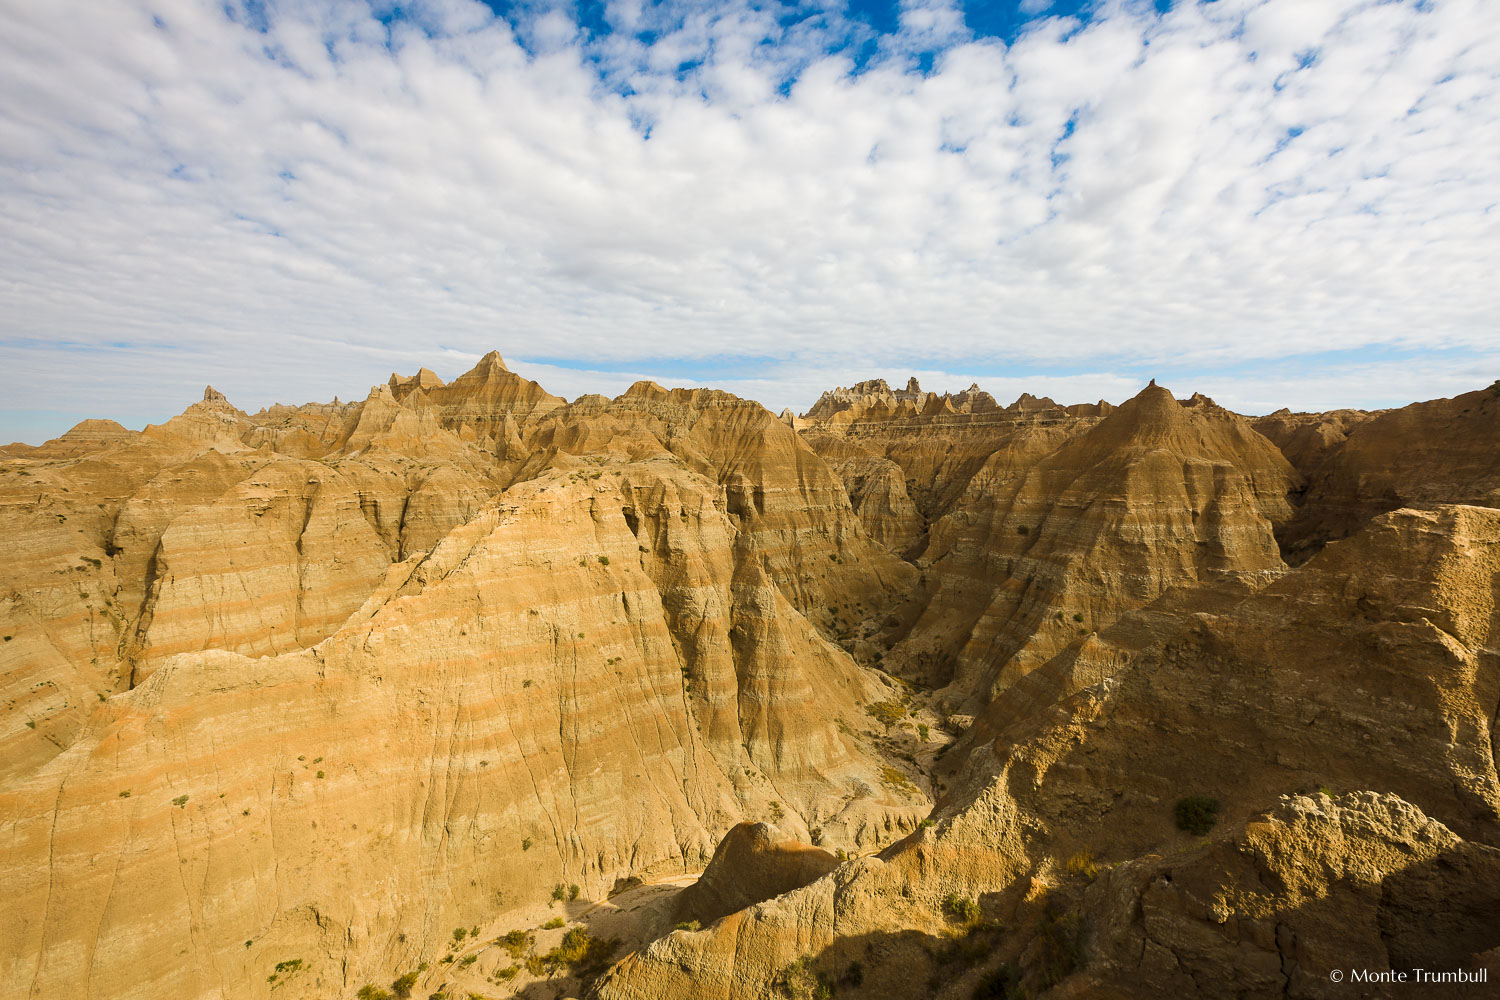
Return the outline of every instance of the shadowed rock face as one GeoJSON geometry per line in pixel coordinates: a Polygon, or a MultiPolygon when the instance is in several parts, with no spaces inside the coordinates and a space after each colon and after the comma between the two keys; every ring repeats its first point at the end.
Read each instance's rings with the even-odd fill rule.
{"type": "Polygon", "coordinates": [[[1495,607],[1500,595],[1500,510],[1450,505],[1433,511],[1395,511],[1266,588],[1207,614],[1190,616],[1158,640],[1082,677],[1075,661],[1056,660],[1003,693],[978,720],[946,777],[953,789],[933,813],[938,822],[874,857],[848,863],[814,883],[730,916],[701,934],[669,936],[621,962],[597,987],[598,998],[740,997],[776,980],[801,960],[834,982],[859,962],[863,996],[968,997],[982,979],[995,975],[1034,995],[1203,996],[1336,996],[1326,975],[1330,968],[1495,967],[1499,940],[1487,918],[1500,903],[1500,799],[1491,734],[1500,693],[1495,607]],[[1217,821],[1206,838],[1174,827],[1174,802],[1188,794],[1217,799],[1217,821]],[[1003,931],[960,923],[947,899],[970,898],[1003,931]],[[1051,672],[1052,701],[1021,693],[1051,672]]]}
{"type": "Polygon", "coordinates": [[[490,354],[458,379],[396,375],[360,400],[241,412],[212,388],[180,416],[138,434],[105,420],[0,456],[0,680],[6,696],[0,723],[0,997],[341,997],[427,963],[412,993],[542,996],[544,974],[492,975],[525,955],[444,964],[455,926],[537,929],[558,886],[567,918],[622,880],[706,871],[674,907],[704,929],[670,933],[620,960],[593,988],[598,997],[756,997],[828,984],[849,995],[970,998],[982,980],[1039,995],[1325,996],[1332,965],[1493,964],[1500,801],[1495,766],[1500,535],[1492,390],[1382,413],[1276,414],[1251,422],[1197,395],[1181,400],[1154,384],[1118,407],[1025,397],[1003,408],[978,387],[944,396],[872,382],[830,392],[801,418],[717,391],[638,384],[616,399],[553,397],[490,354]],[[1178,831],[1172,809],[1185,794],[1218,800],[1208,836],[1178,831]]]}

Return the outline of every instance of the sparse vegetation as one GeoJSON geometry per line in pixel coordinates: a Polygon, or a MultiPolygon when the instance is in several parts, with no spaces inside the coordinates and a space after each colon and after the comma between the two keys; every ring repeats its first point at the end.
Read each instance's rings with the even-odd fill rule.
{"type": "Polygon", "coordinates": [[[919,739],[923,742],[928,742],[929,740],[930,730],[928,725],[924,723],[918,723],[917,728],[919,739]]]}
{"type": "Polygon", "coordinates": [[[359,1000],[391,1000],[392,996],[391,992],[387,990],[376,986],[372,984],[367,984],[360,988],[356,995],[359,1000]]]}
{"type": "Polygon", "coordinates": [[[1209,797],[1193,795],[1184,797],[1178,800],[1174,808],[1174,817],[1178,828],[1197,836],[1206,836],[1216,824],[1220,805],[1219,800],[1209,797]]]}
{"type": "Polygon", "coordinates": [[[865,706],[865,712],[885,727],[887,731],[904,717],[907,711],[906,707],[897,701],[880,701],[865,706]]]}
{"type": "Polygon", "coordinates": [[[119,792],[119,798],[127,798],[131,797],[131,790],[126,789],[119,792]]]}
{"type": "Polygon", "coordinates": [[[455,943],[461,943],[467,935],[467,928],[459,927],[452,930],[452,938],[455,943]]]}
{"type": "Polygon", "coordinates": [[[466,968],[472,965],[477,961],[478,955],[476,954],[470,954],[461,959],[458,964],[462,968],[466,968]]]}
{"type": "Polygon", "coordinates": [[[574,927],[565,934],[560,944],[541,957],[542,966],[550,972],[565,967],[575,971],[591,971],[602,967],[618,947],[619,942],[613,939],[605,940],[593,937],[583,927],[574,927]]]}
{"type": "Polygon", "coordinates": [[[600,554],[598,557],[598,562],[604,566],[608,566],[610,563],[609,556],[600,554]]]}
{"type": "Polygon", "coordinates": [[[1092,882],[1098,875],[1099,867],[1091,853],[1087,851],[1079,851],[1068,858],[1064,868],[1068,874],[1082,877],[1086,880],[1092,882]]]}
{"type": "Polygon", "coordinates": [[[512,980],[519,972],[521,967],[514,965],[510,965],[505,967],[497,969],[494,974],[494,978],[498,981],[502,982],[512,980]]]}
{"type": "Polygon", "coordinates": [[[522,839],[521,848],[523,852],[530,850],[534,843],[533,838],[527,836],[522,839]]]}
{"type": "Polygon", "coordinates": [[[695,919],[688,921],[679,923],[675,925],[675,930],[684,931],[697,931],[701,929],[701,922],[695,919]]]}
{"type": "Polygon", "coordinates": [[[540,926],[546,930],[561,928],[565,925],[565,920],[560,917],[555,917],[550,919],[540,926]]]}
{"type": "Polygon", "coordinates": [[[1029,533],[1029,528],[1025,525],[1018,525],[1016,529],[1018,535],[1025,536],[1029,533]]]}
{"type": "Polygon", "coordinates": [[[292,975],[300,971],[303,966],[303,959],[298,958],[281,961],[274,967],[274,971],[268,976],[267,981],[274,989],[292,975]]]}
{"type": "Polygon", "coordinates": [[[529,951],[534,941],[534,935],[522,930],[512,930],[502,938],[497,939],[496,943],[505,949],[513,959],[520,959],[529,951]]]}
{"type": "Polygon", "coordinates": [[[396,979],[392,984],[392,988],[397,997],[404,998],[410,997],[411,992],[417,981],[419,975],[417,971],[409,971],[396,979]]]}
{"type": "Polygon", "coordinates": [[[974,898],[956,893],[950,893],[944,900],[944,910],[949,918],[961,924],[970,925],[978,924],[982,917],[982,911],[980,905],[974,898]]]}
{"type": "Polygon", "coordinates": [[[172,804],[180,808],[185,806],[189,799],[189,795],[183,794],[173,799],[172,804]]]}
{"type": "Polygon", "coordinates": [[[881,772],[881,779],[884,784],[899,791],[905,791],[913,787],[906,774],[896,768],[889,766],[884,766],[881,772]]]}
{"type": "Polygon", "coordinates": [[[780,995],[791,1000],[831,1000],[833,993],[831,984],[813,970],[810,960],[806,958],[801,958],[782,969],[775,979],[775,986],[780,995]]]}
{"type": "Polygon", "coordinates": [[[567,887],[561,883],[557,883],[554,888],[551,895],[552,900],[560,902],[567,900],[567,887]]]}
{"type": "Polygon", "coordinates": [[[576,884],[569,884],[567,897],[568,901],[576,901],[581,894],[581,887],[576,884]]]}

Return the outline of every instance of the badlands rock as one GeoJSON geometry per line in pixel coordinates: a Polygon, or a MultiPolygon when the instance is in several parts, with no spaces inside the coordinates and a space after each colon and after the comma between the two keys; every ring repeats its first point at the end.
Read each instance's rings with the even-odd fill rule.
{"type": "Polygon", "coordinates": [[[679,895],[677,905],[678,918],[709,924],[731,913],[806,885],[836,868],[840,864],[834,855],[811,845],[785,839],[773,825],[765,823],[741,823],[730,830],[717,847],[709,864],[699,879],[679,895]]]}
{"type": "Polygon", "coordinates": [[[24,996],[327,997],[442,957],[450,928],[529,911],[565,883],[597,899],[619,878],[697,870],[734,823],[775,816],[791,834],[854,850],[875,848],[913,829],[931,804],[915,784],[894,781],[862,706],[893,697],[892,685],[832,643],[832,618],[897,600],[914,571],[867,539],[839,480],[789,427],[757,405],[725,394],[651,389],[567,406],[508,373],[496,356],[448,385],[379,386],[363,403],[242,413],[212,391],[180,418],[80,457],[14,459],[4,469],[1,515],[12,529],[0,656],[6,692],[0,881],[16,901],[1,926],[3,981],[24,996]]]}
{"type": "Polygon", "coordinates": [[[918,565],[926,571],[926,588],[893,653],[895,663],[932,684],[950,686],[949,702],[973,708],[1088,633],[1110,626],[1124,611],[1147,604],[1175,585],[1232,579],[1263,585],[1283,570],[1273,530],[1292,515],[1286,498],[1297,482],[1296,474],[1278,450],[1239,417],[1200,397],[1179,404],[1165,388],[1153,385],[1103,419],[1036,456],[1054,438],[1043,427],[991,455],[969,481],[953,512],[934,522],[918,565]]]}
{"type": "Polygon", "coordinates": [[[1383,412],[1359,423],[1309,471],[1306,494],[1294,521],[1282,532],[1290,560],[1299,562],[1328,542],[1348,536],[1374,516],[1397,507],[1455,502],[1500,506],[1500,457],[1493,443],[1500,438],[1500,385],[1500,381],[1487,389],[1383,412]]]}
{"type": "Polygon", "coordinates": [[[596,989],[599,998],[744,997],[805,974],[846,984],[856,963],[862,997],[969,997],[982,982],[1035,995],[1342,996],[1327,979],[1329,969],[1492,966],[1500,939],[1500,826],[1491,727],[1500,679],[1493,608],[1500,593],[1500,510],[1450,506],[1433,512],[1398,511],[1224,612],[1188,620],[1175,635],[1127,657],[1111,675],[1041,711],[1020,711],[1010,688],[977,723],[949,777],[955,788],[933,814],[937,822],[873,858],[853,861],[803,888],[733,914],[699,934],[672,934],[620,962],[596,989]],[[1218,822],[1208,839],[1173,828],[1173,802],[1190,793],[1218,798],[1218,822]],[[954,901],[973,900],[979,923],[954,901]]]}
{"type": "Polygon", "coordinates": [[[629,879],[704,879],[627,935],[631,948],[676,909],[708,926],[668,933],[625,956],[595,987],[598,997],[752,997],[830,987],[847,996],[970,998],[978,986],[1041,995],[1325,995],[1328,963],[1492,962],[1500,795],[1494,761],[1499,536],[1490,391],[1381,414],[1272,415],[1255,425],[1198,395],[1179,401],[1155,385],[1119,408],[1025,396],[1004,408],[977,387],[950,396],[863,382],[790,419],[727,393],[639,384],[615,399],[553,397],[490,354],[458,379],[397,375],[359,400],[241,412],[212,389],[182,415],[138,434],[101,421],[0,457],[0,688],[0,889],[0,997],[343,998],[428,963],[413,993],[552,994],[543,957],[569,930],[540,928],[553,913],[570,922],[629,879]],[[516,955],[490,942],[445,964],[455,927],[535,933],[516,955]],[[1219,800],[1208,839],[1176,829],[1172,807],[1185,794],[1219,800]]]}

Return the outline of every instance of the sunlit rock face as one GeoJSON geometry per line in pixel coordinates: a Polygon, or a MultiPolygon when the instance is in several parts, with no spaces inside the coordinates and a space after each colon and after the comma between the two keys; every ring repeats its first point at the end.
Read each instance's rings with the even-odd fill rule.
{"type": "Polygon", "coordinates": [[[819,983],[859,996],[966,997],[1001,978],[1032,995],[1234,995],[1235,988],[1318,997],[1332,965],[1415,962],[1428,952],[1470,969],[1494,962],[1489,915],[1500,898],[1496,621],[1500,560],[1495,389],[1381,413],[1275,414],[1253,420],[1153,384],[1127,402],[1064,406],[1029,394],[1004,407],[978,387],[944,395],[872,381],[828,392],[801,417],[720,392],[639,383],[617,398],[552,396],[490,354],[458,379],[396,374],[361,400],[241,411],[211,388],[181,415],[142,432],[91,419],[53,441],[0,454],[0,680],[0,889],[0,997],[325,998],[414,971],[413,995],[533,995],[554,974],[535,940],[512,953],[490,936],[580,920],[616,886],[705,873],[655,916],[685,925],[565,980],[595,997],[757,997],[819,983]],[[1187,795],[1214,801],[1209,834],[1180,830],[1175,807],[1187,795]]]}

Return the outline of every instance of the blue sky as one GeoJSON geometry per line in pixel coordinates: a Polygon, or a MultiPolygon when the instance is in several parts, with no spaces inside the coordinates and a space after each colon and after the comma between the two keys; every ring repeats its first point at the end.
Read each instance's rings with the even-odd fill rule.
{"type": "Polygon", "coordinates": [[[133,427],[180,412],[210,381],[243,407],[363,395],[372,383],[425,364],[449,378],[492,348],[556,393],[619,392],[635,378],[720,386],[780,408],[805,409],[823,388],[876,376],[954,391],[977,381],[1003,399],[1028,391],[1070,401],[1126,397],[1154,376],[1184,396],[1197,389],[1245,412],[1391,405],[1478,388],[1500,376],[1500,79],[1500,5],[1476,0],[1101,0],[989,4],[934,0],[838,4],[328,0],[59,0],[0,6],[0,355],[7,376],[0,439],[42,440],[86,416],[112,416],[133,427]]]}

